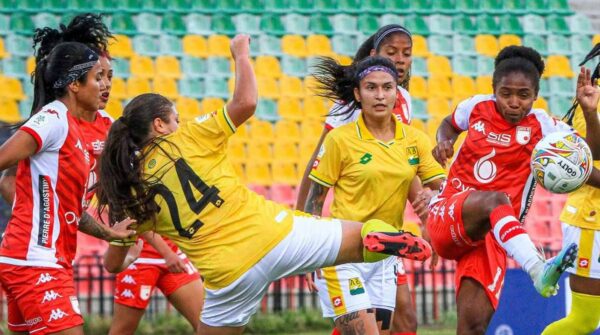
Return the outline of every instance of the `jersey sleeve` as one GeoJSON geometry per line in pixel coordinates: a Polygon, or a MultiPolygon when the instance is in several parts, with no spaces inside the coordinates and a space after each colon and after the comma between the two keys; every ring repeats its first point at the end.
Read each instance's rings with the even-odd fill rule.
{"type": "MultiPolygon", "coordinates": [[[[423,184],[445,177],[445,171],[434,158],[432,154],[432,146],[428,137],[423,132],[417,132],[415,136],[417,140],[417,152],[419,163],[417,173],[423,184]]],[[[410,161],[410,151],[409,153],[409,163],[410,161]]]]}
{"type": "Polygon", "coordinates": [[[412,121],[413,116],[413,112],[412,99],[408,91],[402,87],[398,85],[398,90],[406,102],[407,108],[407,113],[406,118],[407,118],[406,122],[410,125],[412,121]]]}
{"type": "Polygon", "coordinates": [[[318,153],[309,176],[310,179],[326,187],[333,187],[339,178],[342,167],[342,153],[338,142],[335,137],[335,133],[329,133],[326,137],[318,153]]]}
{"type": "Polygon", "coordinates": [[[217,111],[199,116],[193,120],[188,122],[182,126],[181,132],[181,136],[185,137],[198,144],[203,148],[211,152],[222,151],[226,145],[227,139],[235,133],[236,128],[229,116],[225,106],[223,108],[217,111]]]}
{"type": "Polygon", "coordinates": [[[334,129],[349,123],[355,121],[360,110],[356,110],[350,115],[344,112],[347,111],[347,107],[339,103],[335,103],[329,111],[329,113],[325,121],[325,127],[329,130],[334,129]]]}
{"type": "MultiPolygon", "coordinates": [[[[68,120],[61,120],[61,116],[58,112],[50,109],[44,109],[33,116],[19,129],[33,136],[38,146],[36,152],[47,151],[56,151],[60,149],[68,132],[68,120]]],[[[62,117],[67,118],[63,113],[62,117]]]]}
{"type": "Polygon", "coordinates": [[[557,132],[570,132],[570,133],[574,132],[574,129],[566,123],[551,116],[541,109],[536,109],[532,110],[535,115],[541,127],[543,137],[544,136],[557,132]]]}

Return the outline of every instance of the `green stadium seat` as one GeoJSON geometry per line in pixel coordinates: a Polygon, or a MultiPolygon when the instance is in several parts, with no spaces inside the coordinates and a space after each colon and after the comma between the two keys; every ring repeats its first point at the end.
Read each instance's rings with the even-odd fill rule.
{"type": "Polygon", "coordinates": [[[479,5],[480,0],[455,0],[455,5],[458,11],[464,14],[472,15],[481,13],[480,8],[479,10],[480,5],[480,3],[479,5]]]}
{"type": "Polygon", "coordinates": [[[253,35],[257,35],[261,33],[260,24],[261,17],[257,15],[244,13],[233,16],[233,20],[237,33],[243,33],[253,35]]]}
{"type": "Polygon", "coordinates": [[[182,41],[179,37],[171,35],[161,34],[159,38],[159,49],[161,54],[166,55],[171,55],[175,56],[180,57],[184,55],[182,41]]]}
{"type": "Polygon", "coordinates": [[[229,77],[232,75],[231,70],[231,65],[229,59],[221,57],[208,57],[206,64],[207,68],[207,72],[210,76],[225,77],[229,77]]]}
{"type": "Polygon", "coordinates": [[[287,12],[291,11],[295,13],[304,14],[309,14],[313,13],[313,6],[311,1],[303,0],[288,0],[288,11],[285,12],[287,12]]]}
{"type": "Polygon", "coordinates": [[[121,0],[123,1],[119,1],[117,9],[121,12],[131,13],[131,14],[143,12],[142,7],[143,9],[143,4],[142,0],[121,0]]]}
{"type": "Polygon", "coordinates": [[[90,11],[90,8],[93,8],[99,13],[111,14],[119,11],[118,6],[120,0],[76,0],[70,3],[77,7],[74,11],[78,13],[86,13],[90,11]]]}
{"type": "Polygon", "coordinates": [[[537,0],[504,0],[504,4],[503,5],[505,12],[506,13],[514,15],[523,15],[529,13],[534,13],[534,12],[525,8],[525,2],[532,2],[537,0]]]}
{"type": "Polygon", "coordinates": [[[530,47],[538,51],[541,55],[546,56],[549,54],[545,37],[540,35],[525,35],[523,39],[523,45],[526,46],[530,47]]]}
{"type": "MultiPolygon", "coordinates": [[[[542,0],[528,0],[524,1],[524,8],[523,12],[530,13],[538,14],[539,15],[547,15],[551,13],[549,6],[549,2],[550,2],[554,1],[542,0]]],[[[518,0],[514,0],[512,1],[516,1],[518,0]]]]}
{"type": "Polygon", "coordinates": [[[422,16],[413,15],[405,17],[404,21],[404,25],[411,33],[415,35],[419,35],[428,36],[430,32],[429,28],[422,16]]]}
{"type": "Polygon", "coordinates": [[[549,33],[557,35],[570,35],[571,33],[570,29],[564,17],[565,16],[552,15],[546,16],[546,26],[549,33]]]}
{"type": "Polygon", "coordinates": [[[142,10],[144,11],[148,11],[152,13],[157,13],[161,14],[169,12],[168,11],[169,3],[171,0],[144,0],[140,3],[142,3],[142,10]]]}
{"type": "Polygon", "coordinates": [[[453,33],[452,28],[452,17],[447,15],[442,15],[437,14],[429,16],[429,30],[431,34],[444,35],[449,35],[453,33]]]}
{"type": "Polygon", "coordinates": [[[160,49],[159,43],[158,39],[154,36],[148,35],[140,35],[133,36],[133,46],[136,53],[140,55],[147,56],[157,56],[161,54],[160,49]]]}
{"type": "Polygon", "coordinates": [[[476,62],[477,68],[477,72],[476,76],[491,76],[494,70],[494,58],[485,56],[478,56],[476,62]]]}
{"type": "Polygon", "coordinates": [[[380,0],[364,0],[359,2],[360,13],[377,14],[381,14],[386,13],[383,2],[385,1],[380,0]]]}
{"type": "Polygon", "coordinates": [[[207,64],[203,59],[199,57],[187,56],[183,56],[180,61],[182,72],[185,73],[185,78],[201,78],[206,76],[207,70],[207,64]]]}
{"type": "Polygon", "coordinates": [[[429,119],[429,115],[427,113],[427,108],[426,101],[418,98],[412,98],[411,101],[412,105],[413,117],[418,119],[425,120],[429,119]]]}
{"type": "Polygon", "coordinates": [[[175,13],[165,13],[162,18],[162,22],[161,27],[162,33],[173,35],[182,36],[187,34],[187,30],[185,22],[182,15],[175,13]]]}
{"type": "Polygon", "coordinates": [[[137,34],[137,29],[135,24],[131,16],[127,14],[120,13],[116,13],[111,16],[110,21],[110,29],[112,33],[131,36],[137,34]]]}
{"type": "Polygon", "coordinates": [[[571,50],[573,54],[585,54],[590,51],[593,44],[592,45],[592,40],[589,36],[585,35],[580,35],[576,34],[578,35],[571,35],[570,40],[571,50]]]}
{"type": "Polygon", "coordinates": [[[44,12],[49,13],[64,13],[66,9],[70,9],[70,5],[68,0],[42,0],[41,5],[41,7],[39,11],[40,13],[44,12]]]}
{"type": "Polygon", "coordinates": [[[502,34],[506,34],[522,36],[524,35],[524,31],[522,26],[517,16],[511,15],[503,15],[500,19],[500,28],[502,34]]]}
{"type": "Polygon", "coordinates": [[[31,112],[32,104],[32,100],[28,99],[26,99],[19,102],[19,113],[22,119],[27,119],[29,116],[31,112]]]}
{"type": "Polygon", "coordinates": [[[290,9],[289,5],[287,0],[264,0],[264,4],[265,12],[268,13],[273,13],[282,14],[288,12],[290,9]]]}
{"type": "Polygon", "coordinates": [[[259,26],[261,31],[266,34],[280,36],[286,34],[286,29],[279,15],[262,15],[261,17],[259,26]]]}
{"type": "MultiPolygon", "coordinates": [[[[458,13],[459,12],[453,0],[432,0],[431,5],[431,11],[434,13],[438,13],[446,15],[454,15],[458,13]]],[[[417,2],[419,1],[414,1],[417,2]]]]}
{"type": "Polygon", "coordinates": [[[206,14],[212,14],[217,12],[218,5],[216,0],[192,0],[191,2],[191,6],[189,7],[189,11],[197,13],[206,14]]]}
{"type": "Polygon", "coordinates": [[[551,94],[550,87],[548,79],[544,78],[540,78],[539,89],[538,95],[546,98],[547,99],[550,95],[551,94]]]}
{"type": "Polygon", "coordinates": [[[208,97],[217,97],[225,99],[230,97],[230,95],[227,80],[226,78],[210,78],[208,83],[205,86],[205,90],[204,95],[208,97]]]}
{"type": "Polygon", "coordinates": [[[484,12],[489,14],[496,15],[503,14],[504,12],[503,4],[503,0],[480,0],[480,10],[484,12]]]}
{"type": "Polygon", "coordinates": [[[212,16],[211,23],[211,28],[214,32],[218,34],[232,36],[236,34],[236,28],[234,24],[230,15],[224,14],[217,14],[212,16]]]}
{"type": "Polygon", "coordinates": [[[178,81],[178,86],[179,94],[182,96],[199,99],[204,97],[205,88],[205,84],[202,79],[192,78],[183,78],[178,81]]]}
{"type": "Polygon", "coordinates": [[[433,5],[433,0],[420,0],[418,1],[409,1],[407,9],[411,12],[418,14],[425,15],[431,13],[433,5]]]}
{"type": "Polygon", "coordinates": [[[211,17],[206,15],[202,14],[193,13],[186,16],[185,19],[186,27],[188,34],[203,35],[205,36],[213,34],[211,27],[211,17]]]}
{"type": "Polygon", "coordinates": [[[356,16],[348,14],[337,14],[332,17],[332,23],[333,29],[335,34],[356,34],[357,30],[357,20],[356,16]]]}
{"type": "Polygon", "coordinates": [[[193,0],[172,0],[167,2],[167,12],[174,13],[182,15],[183,14],[187,14],[189,13],[191,8],[192,8],[192,4],[193,0]]]}
{"type": "Polygon", "coordinates": [[[15,2],[16,6],[13,6],[13,13],[15,8],[17,9],[17,12],[38,13],[42,7],[42,0],[19,0],[15,2]]]}
{"type": "Polygon", "coordinates": [[[237,14],[240,10],[242,1],[238,0],[218,0],[215,7],[217,13],[230,14],[237,14]]]}
{"type": "Polygon", "coordinates": [[[358,16],[357,23],[357,27],[358,31],[364,34],[370,35],[375,33],[379,28],[379,24],[376,16],[368,14],[366,14],[358,16]]]}
{"type": "Polygon", "coordinates": [[[7,35],[11,32],[10,27],[10,15],[0,14],[0,35],[5,36],[3,35],[7,35]]]}
{"type": "Polygon", "coordinates": [[[10,25],[10,29],[13,33],[30,36],[34,33],[35,26],[30,14],[22,12],[16,13],[11,16],[10,25]]]}
{"type": "Polygon", "coordinates": [[[452,42],[453,46],[454,54],[459,55],[468,55],[473,56],[477,54],[475,49],[474,40],[472,37],[463,35],[455,34],[452,38],[452,42]]]}
{"type": "Polygon", "coordinates": [[[313,4],[311,13],[316,14],[333,14],[338,12],[336,2],[336,0],[312,0],[313,4]]]}
{"type": "Polygon", "coordinates": [[[290,34],[304,35],[305,36],[311,34],[311,30],[309,28],[309,17],[299,14],[289,14],[284,17],[285,33],[290,34]]]}
{"type": "Polygon", "coordinates": [[[113,68],[114,75],[121,78],[129,78],[131,74],[130,73],[130,65],[128,60],[124,58],[114,58],[111,60],[111,64],[113,68]]]}
{"type": "Polygon", "coordinates": [[[476,19],[477,34],[481,34],[500,35],[502,31],[499,23],[497,22],[495,17],[490,15],[479,15],[476,19]]]}
{"type": "Polygon", "coordinates": [[[279,121],[280,117],[278,113],[277,104],[274,100],[268,99],[260,99],[257,106],[256,110],[256,114],[255,114],[258,119],[273,122],[279,121]]]}
{"type": "Polygon", "coordinates": [[[475,57],[456,55],[452,57],[452,63],[453,72],[457,74],[467,76],[474,77],[478,75],[478,70],[477,63],[475,57]]]}
{"type": "Polygon", "coordinates": [[[383,0],[383,7],[384,13],[389,13],[405,15],[410,14],[414,14],[413,9],[411,6],[411,0],[403,0],[387,1],[383,0]]]}
{"type": "Polygon", "coordinates": [[[458,15],[453,17],[452,22],[452,31],[455,33],[469,35],[477,35],[477,28],[472,19],[468,16],[458,15]]]}
{"type": "Polygon", "coordinates": [[[565,97],[551,96],[549,100],[549,112],[553,115],[557,117],[561,117],[564,116],[572,105],[572,101],[570,97],[565,97]]]}
{"type": "Polygon", "coordinates": [[[13,14],[14,13],[16,8],[17,8],[17,1],[19,0],[0,0],[0,13],[9,13],[13,14]]]}
{"type": "Polygon", "coordinates": [[[329,36],[333,35],[334,31],[333,27],[327,16],[319,14],[317,14],[310,17],[309,22],[309,28],[312,33],[316,34],[320,34],[324,35],[329,36]]]}
{"type": "Polygon", "coordinates": [[[266,55],[279,56],[283,55],[281,43],[281,39],[274,36],[265,34],[261,34],[258,38],[252,41],[257,45],[257,50],[258,54],[262,55],[266,55]]]}
{"type": "MultiPolygon", "coordinates": [[[[31,99],[34,95],[34,87],[32,83],[31,82],[30,77],[23,79],[21,82],[23,90],[24,93],[27,98],[21,101],[25,101],[30,102],[29,99],[30,97],[31,99]]],[[[30,106],[31,109],[31,103],[29,106],[30,106]]]]}
{"type": "Polygon", "coordinates": [[[421,57],[413,57],[412,61],[411,70],[411,75],[424,77],[428,77],[429,73],[427,69],[426,59],[421,57]]]}
{"type": "Polygon", "coordinates": [[[283,73],[289,76],[300,77],[305,77],[307,74],[307,68],[305,59],[299,58],[298,57],[283,55],[280,62],[281,68],[283,73]]]}
{"type": "Polygon", "coordinates": [[[573,11],[571,10],[567,0],[551,0],[553,1],[549,1],[549,10],[553,13],[561,15],[569,15],[573,14],[573,11]]]}
{"type": "Polygon", "coordinates": [[[430,51],[435,54],[439,55],[450,56],[454,54],[453,45],[452,40],[446,36],[438,35],[432,35],[427,38],[427,43],[430,51]]]}
{"type": "Polygon", "coordinates": [[[566,36],[556,35],[550,35],[547,40],[548,46],[548,54],[554,54],[571,55],[572,53],[570,44],[570,40],[566,36]]]}
{"type": "MultiPolygon", "coordinates": [[[[386,25],[393,24],[402,24],[403,21],[404,23],[404,19],[402,16],[395,14],[383,14],[379,19],[379,27],[382,27],[386,25]]],[[[408,27],[407,28],[414,34],[416,34],[413,30],[408,27]]],[[[428,26],[427,25],[423,20],[423,25],[424,23],[426,28],[428,26]]]]}
{"type": "Polygon", "coordinates": [[[570,29],[573,34],[581,34],[590,35],[594,34],[595,30],[593,28],[589,17],[583,14],[576,14],[569,17],[569,25],[570,29]]]}
{"type": "Polygon", "coordinates": [[[240,5],[239,10],[244,13],[247,13],[256,15],[263,14],[265,10],[264,2],[260,1],[240,1],[240,5]]]}
{"type": "Polygon", "coordinates": [[[572,79],[561,77],[550,77],[546,80],[548,80],[548,84],[550,92],[550,97],[556,96],[567,97],[572,98],[575,91],[575,85],[572,79]]]}
{"type": "Polygon", "coordinates": [[[364,1],[356,0],[338,0],[337,6],[338,12],[340,12],[352,14],[356,15],[364,12],[362,11],[361,4],[364,1]]]}
{"type": "Polygon", "coordinates": [[[31,46],[31,40],[27,37],[20,35],[15,34],[11,34],[6,36],[5,41],[5,45],[6,49],[11,55],[16,56],[26,57],[31,55],[32,51],[31,46]]]}
{"type": "Polygon", "coordinates": [[[11,57],[7,57],[2,60],[2,71],[5,76],[18,78],[25,79],[29,77],[26,68],[26,59],[22,57],[13,56],[11,57]]]}
{"type": "Polygon", "coordinates": [[[523,29],[526,34],[539,34],[537,35],[547,34],[546,23],[543,17],[538,15],[529,14],[523,16],[523,29]]]}
{"type": "Polygon", "coordinates": [[[358,44],[356,38],[352,36],[348,35],[336,35],[331,38],[333,50],[337,54],[349,56],[353,56],[358,48],[358,44]]]}

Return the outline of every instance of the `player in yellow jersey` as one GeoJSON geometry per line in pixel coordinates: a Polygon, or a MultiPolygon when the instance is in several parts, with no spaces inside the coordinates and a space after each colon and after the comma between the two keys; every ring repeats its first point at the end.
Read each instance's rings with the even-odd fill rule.
{"type": "MultiPolygon", "coordinates": [[[[416,175],[431,188],[438,189],[445,178],[445,172],[432,156],[432,145],[424,133],[399,121],[393,114],[396,95],[397,70],[389,59],[379,56],[372,56],[348,66],[342,66],[332,59],[325,59],[316,65],[315,76],[319,83],[319,94],[338,102],[343,101],[340,106],[350,114],[357,108],[361,108],[362,112],[357,120],[337,128],[328,133],[318,154],[309,177],[312,181],[304,209],[310,214],[320,215],[329,188],[333,188],[334,196],[331,211],[333,217],[359,221],[379,219],[402,228],[404,211],[411,184],[416,175]]],[[[365,264],[361,263],[345,264],[317,270],[315,282],[320,299],[324,317],[330,317],[335,320],[336,328],[343,334],[361,334],[368,332],[390,333],[391,316],[395,306],[396,280],[395,269],[398,265],[397,258],[391,257],[378,262],[365,264]]]]}
{"type": "MultiPolygon", "coordinates": [[[[570,312],[566,317],[551,324],[544,330],[543,335],[582,334],[590,334],[597,328],[600,321],[600,191],[600,184],[596,185],[588,183],[576,191],[570,194],[560,217],[563,233],[563,244],[576,243],[579,247],[578,257],[575,266],[566,271],[571,273],[569,280],[572,299],[570,312]]],[[[586,136],[586,126],[582,111],[580,106],[574,105],[568,116],[574,127],[581,136],[586,136]]],[[[594,49],[590,52],[582,64],[600,54],[600,44],[597,44],[594,49]]],[[[592,77],[592,83],[600,77],[600,62],[596,67],[592,77]]],[[[599,174],[600,161],[595,160],[593,174],[599,174]]],[[[593,176],[590,181],[598,179],[593,176]]],[[[598,110],[600,118],[600,105],[598,110]]]]}
{"type": "MultiPolygon", "coordinates": [[[[227,155],[227,141],[237,128],[253,115],[257,102],[256,81],[249,58],[249,36],[239,35],[232,39],[231,49],[236,71],[235,87],[232,99],[224,108],[179,126],[176,112],[169,100],[158,94],[144,94],[135,98],[125,107],[123,115],[113,124],[103,153],[98,191],[100,210],[109,206],[111,219],[129,216],[138,221],[137,232],[153,230],[175,242],[201,272],[205,280],[205,301],[197,334],[241,334],[272,281],[285,276],[312,271],[318,268],[350,262],[376,262],[392,255],[422,259],[431,256],[431,248],[424,240],[402,232],[380,220],[370,220],[364,223],[331,219],[321,219],[299,212],[295,212],[254,193],[241,183],[227,155]]],[[[110,245],[108,257],[123,259],[133,241],[121,241],[120,245],[110,245]]]]}

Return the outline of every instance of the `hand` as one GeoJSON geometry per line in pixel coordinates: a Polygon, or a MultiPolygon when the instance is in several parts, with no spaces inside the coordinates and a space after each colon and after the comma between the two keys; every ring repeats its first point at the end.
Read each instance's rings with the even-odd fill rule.
{"type": "Polygon", "coordinates": [[[122,240],[130,238],[135,236],[137,232],[131,228],[137,221],[128,217],[126,219],[115,224],[110,228],[111,235],[110,240],[122,240]]]}
{"type": "Polygon", "coordinates": [[[230,50],[233,58],[236,59],[245,58],[249,58],[250,50],[250,36],[243,34],[239,34],[232,39],[230,43],[230,50]]]}
{"type": "MultiPolygon", "coordinates": [[[[437,265],[439,260],[439,256],[438,255],[435,251],[432,245],[432,255],[430,259],[430,269],[433,271],[437,265]]],[[[422,235],[423,239],[424,239],[430,244],[431,244],[431,240],[427,229],[425,225],[423,226],[422,235]]]]}
{"type": "Polygon", "coordinates": [[[173,253],[171,253],[171,255],[165,258],[166,264],[165,264],[171,273],[182,273],[186,272],[186,267],[184,262],[177,254],[173,253]]]}
{"type": "Polygon", "coordinates": [[[130,258],[132,264],[139,257],[141,253],[143,248],[144,242],[142,239],[138,239],[137,243],[129,248],[127,255],[127,258],[130,258]]]}
{"type": "Polygon", "coordinates": [[[597,83],[591,83],[591,74],[590,70],[585,68],[586,67],[581,67],[580,73],[579,73],[577,81],[576,97],[582,109],[585,114],[592,114],[592,112],[595,117],[597,111],[598,105],[600,98],[600,90],[597,86],[596,87],[597,83]]]}
{"type": "Polygon", "coordinates": [[[450,139],[437,144],[436,147],[432,150],[432,154],[438,163],[444,167],[445,167],[448,159],[452,158],[454,154],[454,150],[453,143],[450,139]]]}
{"type": "Polygon", "coordinates": [[[318,289],[313,279],[313,273],[308,273],[304,275],[306,276],[305,277],[309,291],[310,292],[318,292],[318,289]]]}
{"type": "Polygon", "coordinates": [[[429,204],[431,199],[435,194],[430,188],[426,187],[417,193],[417,195],[412,204],[413,209],[420,219],[423,225],[426,223],[429,211],[429,204]]]}

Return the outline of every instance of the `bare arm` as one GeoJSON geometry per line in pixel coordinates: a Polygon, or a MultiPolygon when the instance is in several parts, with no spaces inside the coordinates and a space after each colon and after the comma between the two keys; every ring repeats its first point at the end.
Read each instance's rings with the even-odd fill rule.
{"type": "Polygon", "coordinates": [[[461,132],[456,129],[452,124],[452,115],[449,115],[443,120],[438,129],[436,135],[437,143],[436,147],[432,151],[433,156],[444,168],[446,166],[447,160],[451,158],[454,154],[454,150],[453,146],[461,132]]]}
{"type": "Polygon", "coordinates": [[[598,169],[594,168],[592,168],[592,171],[590,176],[586,183],[588,185],[596,188],[600,188],[600,172],[598,169]]]}
{"type": "Polygon", "coordinates": [[[23,131],[18,131],[0,146],[0,171],[2,171],[16,165],[20,161],[35,154],[38,147],[38,145],[33,136],[23,131]]]}
{"type": "Polygon", "coordinates": [[[325,126],[318,143],[305,169],[298,192],[298,196],[296,204],[296,209],[304,209],[306,200],[308,193],[311,180],[308,177],[312,169],[314,162],[322,144],[326,136],[329,131],[325,126]]]}
{"type": "Polygon", "coordinates": [[[121,272],[131,265],[134,261],[138,258],[143,246],[143,241],[139,239],[138,243],[132,246],[120,246],[110,245],[104,255],[104,267],[108,272],[113,273],[117,273],[121,272]]]}
{"type": "Polygon", "coordinates": [[[320,216],[322,213],[323,205],[325,201],[326,195],[327,197],[328,188],[322,185],[315,182],[311,182],[306,203],[303,210],[307,213],[320,216]]]}
{"type": "Polygon", "coordinates": [[[590,147],[593,157],[600,157],[600,123],[597,112],[600,99],[600,91],[596,85],[596,83],[592,83],[590,70],[582,67],[578,77],[576,97],[582,109],[586,125],[586,141],[590,147]]]}
{"type": "Polygon", "coordinates": [[[82,215],[78,226],[78,230],[88,235],[107,241],[111,241],[130,238],[136,234],[135,230],[131,230],[130,226],[136,222],[128,218],[116,224],[112,228],[98,222],[85,211],[82,215]]]}
{"type": "Polygon", "coordinates": [[[185,264],[181,258],[174,252],[171,249],[165,241],[158,235],[154,231],[149,231],[141,234],[142,238],[154,248],[165,259],[166,265],[170,272],[175,273],[180,273],[186,271],[185,264]]]}
{"type": "Polygon", "coordinates": [[[12,204],[14,200],[15,192],[15,181],[17,166],[13,166],[3,171],[1,178],[0,179],[0,195],[4,198],[7,203],[12,204]]]}
{"type": "Polygon", "coordinates": [[[227,109],[229,116],[236,127],[242,124],[253,115],[256,109],[258,97],[256,78],[249,58],[250,38],[248,35],[237,35],[232,39],[230,49],[235,62],[235,87],[232,99],[227,104],[227,109]]]}

